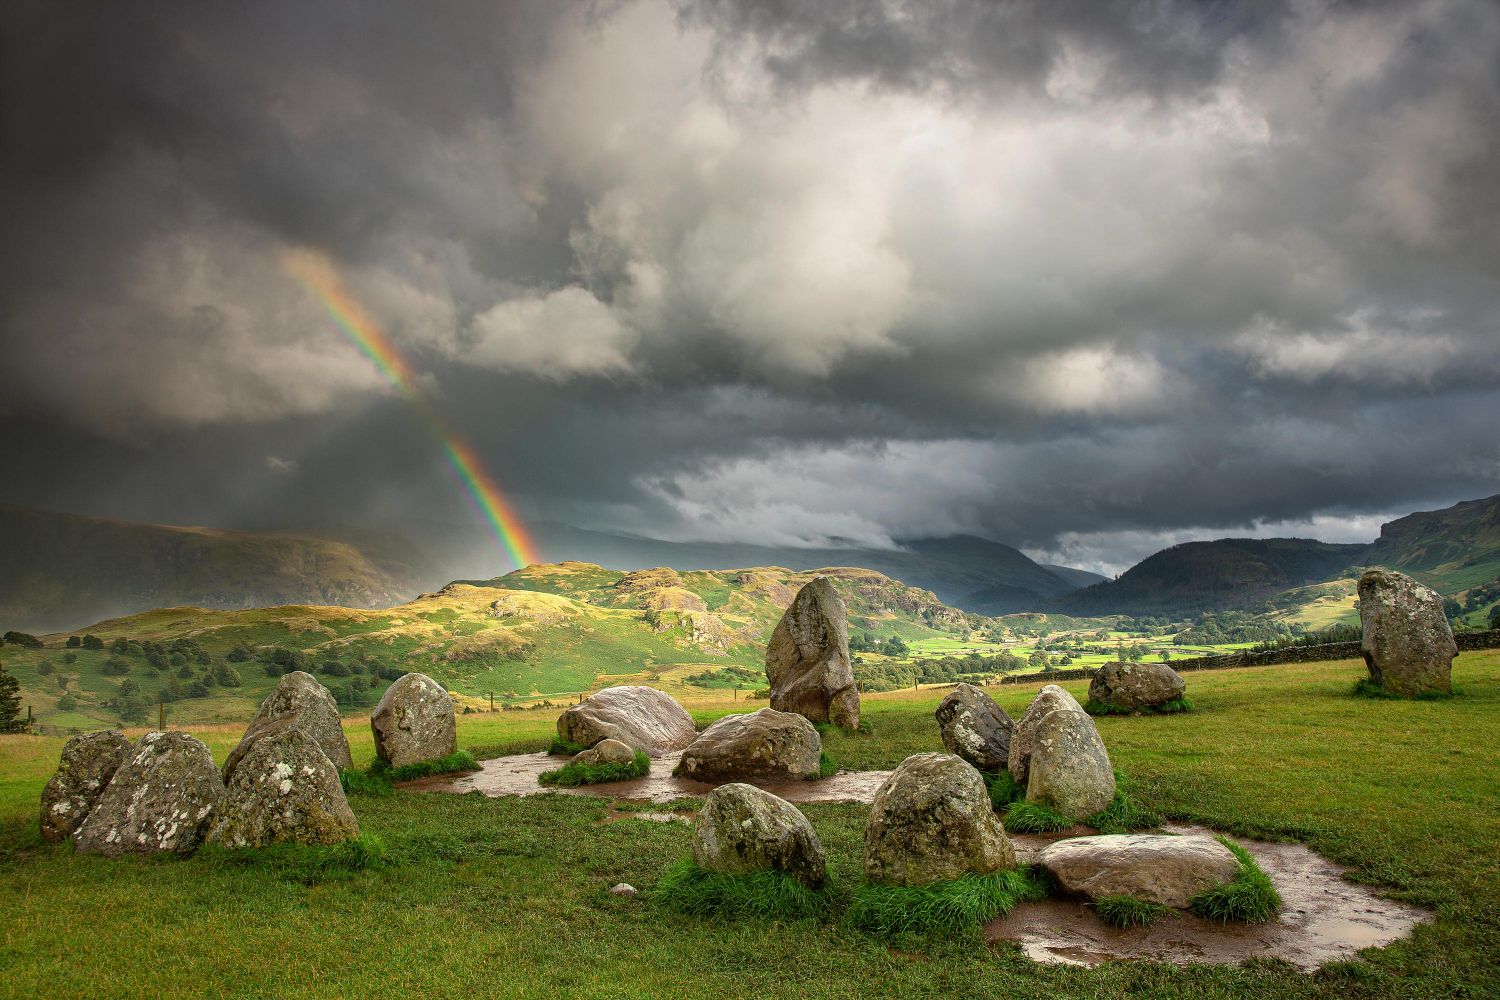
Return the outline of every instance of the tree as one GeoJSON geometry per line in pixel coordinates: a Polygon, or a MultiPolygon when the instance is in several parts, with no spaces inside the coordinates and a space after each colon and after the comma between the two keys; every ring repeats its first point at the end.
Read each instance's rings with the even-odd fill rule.
{"type": "Polygon", "coordinates": [[[235,668],[226,663],[220,663],[214,667],[211,673],[215,683],[222,687],[239,688],[243,682],[241,676],[235,668]]]}
{"type": "Polygon", "coordinates": [[[1489,611],[1487,620],[1489,627],[1493,629],[1500,628],[1500,604],[1496,604],[1489,611]]]}
{"type": "Polygon", "coordinates": [[[85,634],[82,638],[81,643],[83,648],[88,649],[102,649],[104,646],[103,641],[97,636],[90,634],[85,634]]]}
{"type": "Polygon", "coordinates": [[[131,664],[123,658],[115,655],[110,655],[100,669],[102,674],[110,676],[122,676],[131,672],[131,664]]]}
{"type": "Polygon", "coordinates": [[[36,636],[30,634],[12,630],[3,634],[3,642],[27,648],[34,649],[42,648],[43,644],[36,636]]]}
{"type": "Polygon", "coordinates": [[[81,646],[81,640],[80,636],[74,635],[70,635],[65,643],[66,647],[71,648],[76,648],[81,646]]]}
{"type": "Polygon", "coordinates": [[[28,724],[21,716],[21,703],[19,691],[19,681],[0,664],[0,732],[11,733],[24,732],[28,724]]]}

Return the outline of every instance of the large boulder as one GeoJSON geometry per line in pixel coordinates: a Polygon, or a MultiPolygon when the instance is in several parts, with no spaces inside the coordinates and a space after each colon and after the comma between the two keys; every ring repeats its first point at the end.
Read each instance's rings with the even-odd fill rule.
{"type": "Polygon", "coordinates": [[[636,751],[626,743],[610,738],[601,741],[589,749],[581,752],[573,758],[573,762],[583,764],[629,764],[634,762],[636,751]]]}
{"type": "Polygon", "coordinates": [[[191,853],[201,844],[225,789],[209,749],[199,740],[180,732],[149,732],[142,738],[131,756],[122,763],[75,836],[77,851],[114,857],[129,854],[191,853]]]}
{"type": "Polygon", "coordinates": [[[690,715],[673,697],[659,690],[643,686],[617,686],[604,689],[564,711],[557,721],[557,732],[562,739],[589,748],[605,739],[615,739],[655,757],[684,748],[696,738],[697,733],[690,715]]]}
{"type": "Polygon", "coordinates": [[[1391,570],[1373,569],[1364,572],[1358,584],[1359,609],[1362,623],[1361,649],[1371,680],[1389,693],[1406,696],[1451,692],[1451,664],[1458,651],[1452,629],[1444,613],[1442,596],[1405,575],[1391,570]]]}
{"type": "Polygon", "coordinates": [[[770,686],[770,705],[778,711],[797,713],[815,722],[828,722],[849,730],[859,727],[860,697],[854,680],[848,645],[847,615],[843,602],[827,577],[816,577],[799,591],[773,632],[766,653],[766,670],[770,686]]]}
{"type": "Polygon", "coordinates": [[[981,770],[996,771],[1006,769],[1014,722],[985,692],[970,684],[960,683],[940,703],[935,712],[943,743],[946,749],[981,770]]]}
{"type": "Polygon", "coordinates": [[[44,788],[41,799],[40,826],[43,839],[54,844],[74,835],[92,810],[118,768],[131,755],[132,745],[119,731],[105,731],[75,736],[65,744],[57,770],[44,788]]]}
{"type": "Polygon", "coordinates": [[[1108,706],[1119,711],[1131,712],[1159,707],[1184,696],[1187,684],[1180,674],[1164,663],[1133,663],[1112,662],[1104,664],[1095,672],[1091,681],[1088,696],[1090,702],[1108,706]]]}
{"type": "Polygon", "coordinates": [[[1015,853],[992,807],[984,780],[974,767],[953,754],[923,753],[906,758],[876,792],[865,831],[864,868],[870,880],[890,884],[915,886],[957,878],[971,872],[982,874],[1015,866],[1015,853]]]}
{"type": "Polygon", "coordinates": [[[342,770],[352,769],[352,758],[337,704],[332,694],[310,674],[302,671],[292,671],[282,676],[271,693],[264,699],[241,741],[228,755],[223,770],[224,782],[229,783],[240,760],[249,750],[254,741],[267,733],[280,731],[280,727],[271,724],[279,720],[287,720],[313,737],[335,768],[342,770]]]}
{"type": "Polygon", "coordinates": [[[754,713],[723,717],[712,724],[684,750],[675,774],[702,780],[767,779],[784,780],[816,777],[820,768],[821,738],[810,722],[801,715],[764,708],[754,713]]]}
{"type": "Polygon", "coordinates": [[[273,843],[334,844],[358,837],[360,828],[341,788],[339,773],[313,736],[299,727],[291,727],[257,739],[240,761],[228,784],[207,839],[229,848],[263,847],[273,843]]]}
{"type": "Polygon", "coordinates": [[[1046,685],[1037,694],[1013,730],[1009,747],[1007,769],[1017,783],[1024,783],[1028,780],[1030,763],[1034,745],[1036,728],[1042,717],[1059,708],[1070,708],[1082,711],[1082,707],[1067,691],[1056,685],[1046,685]]]}
{"type": "Polygon", "coordinates": [[[1029,766],[1026,801],[1049,806],[1066,818],[1080,821],[1099,812],[1110,804],[1115,794],[1116,784],[1111,762],[1093,719],[1080,709],[1061,708],[1045,714],[1035,728],[1035,742],[1029,766]]]}
{"type": "Polygon", "coordinates": [[[1233,881],[1241,867],[1236,857],[1214,838],[1202,835],[1180,836],[1139,834],[1075,837],[1050,844],[1038,854],[1038,861],[1066,891],[1095,900],[1121,894],[1172,907],[1185,908],[1200,892],[1233,881]]]}
{"type": "Polygon", "coordinates": [[[731,783],[717,787],[707,796],[698,818],[692,846],[694,861],[705,870],[733,874],[749,874],[771,870],[786,872],[810,888],[819,888],[825,880],[825,857],[820,841],[808,820],[793,805],[776,796],[746,783],[731,783]]]}
{"type": "Polygon", "coordinates": [[[457,751],[456,726],[453,702],[447,691],[433,679],[421,673],[407,673],[391,684],[372,713],[371,722],[377,757],[394,768],[441,758],[457,751]]]}

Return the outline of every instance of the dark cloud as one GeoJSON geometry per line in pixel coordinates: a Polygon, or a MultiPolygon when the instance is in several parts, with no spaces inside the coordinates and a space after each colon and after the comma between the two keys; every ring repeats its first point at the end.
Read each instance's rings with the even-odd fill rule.
{"type": "Polygon", "coordinates": [[[8,4],[3,17],[0,190],[8,224],[0,240],[0,420],[14,453],[2,500],[147,519],[243,524],[423,524],[440,534],[474,522],[423,427],[280,265],[289,248],[324,252],[421,373],[425,390],[533,517],[677,538],[814,543],[836,535],[879,545],[914,535],[971,531],[1107,569],[1188,533],[1295,530],[1350,537],[1390,512],[1496,491],[1500,460],[1492,419],[1500,398],[1500,13],[1480,0],[1412,4],[643,2],[404,5],[8,4]]]}

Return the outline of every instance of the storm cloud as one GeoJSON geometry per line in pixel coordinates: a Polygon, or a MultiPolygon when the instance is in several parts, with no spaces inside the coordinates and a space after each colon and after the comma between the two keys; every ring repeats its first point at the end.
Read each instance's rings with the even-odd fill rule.
{"type": "Polygon", "coordinates": [[[475,521],[406,405],[281,266],[288,250],[324,253],[414,366],[434,404],[469,437],[528,518],[666,538],[804,545],[976,533],[1084,567],[1113,571],[1173,540],[1249,533],[1368,539],[1383,516],[1498,492],[1500,456],[1500,11],[1484,0],[1389,3],[634,2],[570,4],[8,4],[4,12],[0,267],[0,431],[13,446],[0,500],[115,516],[253,526],[343,524],[461,532],[475,521]]]}

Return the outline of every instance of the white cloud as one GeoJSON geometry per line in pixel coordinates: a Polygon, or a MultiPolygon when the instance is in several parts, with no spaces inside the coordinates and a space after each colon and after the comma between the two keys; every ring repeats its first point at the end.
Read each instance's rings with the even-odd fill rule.
{"type": "Polygon", "coordinates": [[[559,380],[576,375],[594,375],[628,372],[632,367],[627,355],[635,335],[617,319],[613,311],[583,288],[571,286],[542,295],[527,295],[499,303],[472,319],[471,331],[478,339],[464,354],[464,360],[499,370],[536,374],[559,380]]]}

